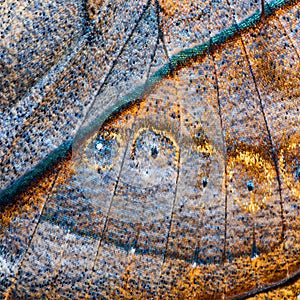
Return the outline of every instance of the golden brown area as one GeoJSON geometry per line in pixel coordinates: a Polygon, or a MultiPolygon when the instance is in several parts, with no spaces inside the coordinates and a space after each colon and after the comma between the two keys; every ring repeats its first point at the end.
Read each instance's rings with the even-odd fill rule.
{"type": "Polygon", "coordinates": [[[168,0],[163,0],[159,1],[161,7],[164,13],[170,17],[174,15],[174,14],[178,14],[179,4],[179,2],[178,1],[168,0]]]}
{"type": "MultiPolygon", "coordinates": [[[[298,270],[300,258],[298,249],[295,253],[295,247],[299,248],[299,244],[291,244],[300,242],[299,231],[293,231],[293,242],[273,248],[271,252],[260,254],[255,260],[248,257],[237,257],[233,261],[220,264],[193,265],[183,260],[167,258],[164,264],[164,268],[160,276],[167,281],[172,281],[168,295],[172,295],[178,299],[209,299],[221,296],[224,292],[225,298],[238,295],[281,280],[287,277],[286,272],[291,275],[298,270]]],[[[43,208],[48,198],[71,178],[75,175],[78,169],[78,162],[75,155],[72,160],[62,163],[55,174],[52,173],[45,177],[23,197],[19,201],[16,206],[5,210],[1,217],[2,224],[6,227],[17,218],[30,218],[29,214],[33,214],[33,210],[43,215],[43,208]]],[[[251,177],[260,179],[254,184],[261,184],[272,180],[274,171],[269,160],[264,159],[265,154],[260,154],[258,149],[252,150],[241,146],[241,150],[229,154],[228,161],[228,181],[233,176],[236,166],[241,165],[240,172],[243,172],[243,166],[248,168],[251,172],[251,177]]],[[[143,120],[140,124],[145,124],[145,120],[153,115],[151,100],[145,99],[142,103],[132,106],[104,125],[101,130],[106,133],[105,138],[118,137],[119,143],[126,142],[127,130],[136,123],[139,113],[143,109],[143,120]],[[123,134],[122,139],[117,132],[121,129],[123,134]]],[[[131,283],[140,281],[139,275],[134,271],[138,269],[147,268],[147,264],[143,265],[141,254],[132,254],[125,265],[124,273],[117,284],[119,288],[110,294],[117,298],[122,296],[128,299],[146,299],[150,296],[143,290],[142,281],[137,287],[131,283]]],[[[256,191],[262,198],[257,202],[259,198],[250,198],[250,202],[239,205],[241,210],[251,214],[260,209],[264,209],[265,205],[272,200],[268,199],[268,190],[256,191]]],[[[293,159],[293,150],[297,156],[299,141],[296,136],[285,142],[280,153],[280,162],[285,165],[290,166],[293,159]]],[[[299,281],[291,286],[257,296],[253,299],[265,299],[265,297],[296,297],[299,293],[299,281]]],[[[196,146],[200,150],[212,156],[214,150],[208,142],[203,145],[196,146]]],[[[286,175],[285,181],[293,188],[295,197],[299,196],[299,188],[291,183],[291,175],[286,175]]],[[[165,133],[180,149],[184,146],[177,137],[165,133]]],[[[156,294],[165,297],[165,287],[158,285],[156,294]]],[[[133,140],[137,138],[145,128],[137,126],[135,130],[133,140]]],[[[111,264],[118,264],[118,257],[113,257],[111,264]]],[[[151,260],[160,260],[155,255],[151,260]]],[[[86,144],[93,142],[94,136],[86,144]]],[[[82,159],[88,163],[88,157],[82,159]]],[[[294,221],[299,224],[299,217],[294,221]]],[[[162,132],[155,131],[157,135],[162,132]]],[[[184,114],[180,117],[184,118],[184,114]]]]}
{"type": "Polygon", "coordinates": [[[295,300],[299,298],[300,286],[300,280],[297,280],[294,284],[287,287],[277,289],[277,290],[266,293],[263,293],[258,295],[254,297],[249,298],[249,299],[258,300],[272,299],[276,300],[287,299],[295,299],[295,300]]]}
{"type": "MultiPolygon", "coordinates": [[[[73,150],[73,156],[60,164],[22,195],[15,204],[5,208],[0,216],[1,256],[7,267],[0,267],[7,279],[4,294],[9,299],[27,297],[36,298],[58,298],[62,295],[75,298],[152,299],[228,299],[260,290],[292,278],[300,270],[300,221],[299,210],[300,188],[299,182],[300,140],[298,126],[298,86],[290,79],[296,77],[293,68],[286,67],[281,74],[276,67],[282,63],[277,53],[263,61],[267,46],[254,36],[245,35],[198,61],[194,61],[178,70],[174,75],[163,79],[143,100],[116,114],[78,148],[73,150]]],[[[299,280],[257,296],[253,299],[295,299],[300,293],[299,280]]],[[[178,13],[173,1],[161,1],[161,7],[171,15],[178,13]]]]}
{"type": "Polygon", "coordinates": [[[89,17],[91,20],[95,20],[97,17],[98,12],[102,5],[103,0],[90,0],[88,1],[87,2],[87,8],[89,16],[89,17]]]}
{"type": "Polygon", "coordinates": [[[299,62],[297,63],[295,68],[290,68],[292,67],[287,64],[290,63],[283,58],[279,60],[274,60],[274,56],[273,51],[280,52],[283,45],[272,45],[273,47],[271,51],[271,45],[266,38],[270,33],[268,28],[264,27],[258,31],[259,30],[254,30],[250,33],[256,37],[257,41],[257,51],[261,55],[256,55],[255,58],[253,68],[258,70],[257,76],[266,89],[266,93],[274,92],[274,89],[282,93],[282,97],[290,97],[297,98],[300,96],[299,91],[299,82],[300,78],[299,71],[299,62]]]}

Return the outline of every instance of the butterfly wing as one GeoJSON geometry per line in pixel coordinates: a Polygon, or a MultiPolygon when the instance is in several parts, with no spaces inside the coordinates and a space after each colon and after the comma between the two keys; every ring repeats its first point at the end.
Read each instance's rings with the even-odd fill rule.
{"type": "Polygon", "coordinates": [[[198,20],[191,20],[191,30],[173,30],[167,21],[174,19],[173,26],[188,24],[185,16],[191,12],[166,1],[162,3],[139,2],[129,5],[127,10],[120,5],[96,7],[99,24],[78,43],[76,50],[66,56],[66,70],[60,63],[53,73],[58,79],[39,87],[37,94],[42,95],[38,107],[26,120],[23,133],[11,139],[15,146],[29,138],[29,142],[30,164],[10,145],[7,166],[24,166],[8,183],[12,182],[40,161],[64,140],[69,140],[76,132],[73,154],[57,164],[13,204],[4,208],[1,220],[3,293],[10,297],[55,297],[59,294],[75,298],[80,296],[101,297],[163,297],[168,294],[177,297],[225,297],[253,291],[281,281],[298,271],[298,225],[299,181],[298,177],[299,143],[297,104],[299,88],[299,65],[297,31],[298,5],[255,29],[246,31],[217,48],[211,35],[238,21],[244,10],[220,3],[219,9],[211,10],[215,18],[209,18],[205,6],[200,6],[203,19],[208,18],[209,28],[201,36],[207,36],[206,53],[194,55],[198,48],[172,56],[183,48],[192,47],[197,39],[198,20]],[[112,111],[137,98],[141,100],[112,117],[103,125],[112,111]],[[170,60],[177,67],[158,69],[161,64],[170,60]],[[231,12],[226,20],[221,19],[222,6],[231,12]],[[121,28],[112,26],[123,13],[121,28]],[[45,136],[43,140],[34,134],[42,128],[45,136]],[[189,45],[185,33],[190,31],[192,35],[189,45]],[[142,86],[147,78],[151,89],[142,86]]]}

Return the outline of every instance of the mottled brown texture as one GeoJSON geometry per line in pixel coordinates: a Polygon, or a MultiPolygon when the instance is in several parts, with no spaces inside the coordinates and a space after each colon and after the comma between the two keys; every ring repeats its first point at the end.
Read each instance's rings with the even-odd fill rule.
{"type": "MultiPolygon", "coordinates": [[[[228,299],[251,293],[257,294],[253,299],[296,299],[300,292],[299,279],[267,292],[263,289],[289,279],[300,270],[300,192],[299,73],[299,3],[268,18],[255,28],[248,29],[220,46],[172,71],[141,98],[126,109],[117,113],[78,144],[74,143],[73,152],[5,207],[1,207],[0,224],[0,298],[9,299],[100,299],[228,299]]],[[[72,42],[59,45],[68,53],[46,61],[47,51],[62,52],[49,44],[43,53],[43,36],[36,39],[35,57],[27,57],[29,65],[40,63],[42,67],[32,66],[37,84],[33,86],[21,73],[10,89],[4,91],[5,97],[14,97],[10,104],[4,97],[1,124],[1,187],[6,187],[33,167],[64,141],[71,139],[83,128],[87,128],[108,107],[139,87],[175,53],[205,41],[220,31],[252,14],[260,6],[252,1],[160,1],[99,1],[77,2],[79,19],[75,21],[78,36],[74,36],[75,52],[72,42]]],[[[3,8],[2,30],[22,10],[28,19],[32,13],[42,11],[35,2],[16,10],[9,0],[3,8]]],[[[58,1],[65,8],[57,11],[57,16],[70,22],[68,12],[76,9],[58,1]]],[[[19,51],[20,41],[16,38],[15,45],[10,45],[12,51],[19,51]]],[[[68,38],[62,28],[62,38],[68,38]]],[[[36,32],[29,28],[28,34],[36,32]]]]}

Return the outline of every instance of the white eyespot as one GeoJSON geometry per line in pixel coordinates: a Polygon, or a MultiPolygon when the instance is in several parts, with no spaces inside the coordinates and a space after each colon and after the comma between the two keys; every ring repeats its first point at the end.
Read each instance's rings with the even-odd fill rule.
{"type": "Polygon", "coordinates": [[[103,147],[103,144],[101,143],[97,143],[96,148],[99,152],[103,147]]]}
{"type": "Polygon", "coordinates": [[[135,248],[131,248],[129,252],[129,253],[133,255],[135,252],[135,248]]]}
{"type": "Polygon", "coordinates": [[[193,269],[197,267],[197,263],[195,261],[192,265],[192,267],[193,269]]]}

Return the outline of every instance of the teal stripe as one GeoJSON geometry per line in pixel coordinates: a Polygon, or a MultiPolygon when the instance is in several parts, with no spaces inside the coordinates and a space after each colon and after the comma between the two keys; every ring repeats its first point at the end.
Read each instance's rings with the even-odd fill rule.
{"type": "MultiPolygon", "coordinates": [[[[90,123],[86,127],[80,128],[74,139],[73,150],[77,148],[83,140],[87,138],[99,129],[108,118],[113,115],[118,113],[129,105],[144,97],[165,77],[172,74],[172,71],[200,57],[213,51],[213,48],[224,44],[231,39],[247,29],[254,28],[261,20],[261,15],[259,10],[239,23],[235,24],[215,35],[208,41],[200,45],[194,46],[196,47],[186,49],[171,57],[170,63],[166,64],[149,78],[145,84],[137,88],[132,92],[128,94],[104,111],[90,123]]],[[[299,1],[291,0],[276,0],[265,6],[265,17],[271,16],[278,10],[289,4],[289,5],[297,3],[299,1]]]]}
{"type": "MultiPolygon", "coordinates": [[[[165,65],[150,77],[145,84],[139,87],[114,104],[106,110],[98,117],[93,120],[89,125],[79,130],[73,140],[64,143],[52,152],[43,160],[39,163],[35,167],[6,188],[0,191],[0,205],[6,205],[12,202],[16,196],[33,184],[41,177],[68,155],[79,146],[82,141],[99,129],[108,118],[136,101],[141,99],[146,95],[167,75],[171,75],[173,70],[178,68],[186,64],[191,61],[211,52],[214,47],[224,44],[232,38],[239,35],[242,31],[250,29],[256,26],[260,21],[260,11],[256,11],[254,14],[237,24],[233,25],[219,33],[203,44],[190,48],[186,49],[171,57],[170,63],[165,65]]],[[[298,0],[276,0],[265,6],[265,17],[271,16],[278,10],[282,8],[286,5],[292,5],[298,3],[298,0]]]]}

